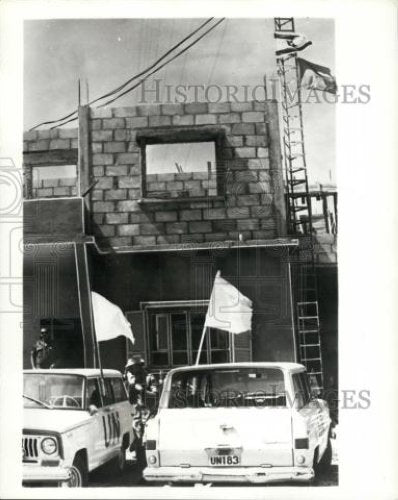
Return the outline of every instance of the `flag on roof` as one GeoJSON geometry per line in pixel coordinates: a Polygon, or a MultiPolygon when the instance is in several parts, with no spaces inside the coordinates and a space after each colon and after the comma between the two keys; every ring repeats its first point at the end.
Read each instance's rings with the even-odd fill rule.
{"type": "Polygon", "coordinates": [[[303,50],[313,43],[303,34],[292,32],[274,32],[274,38],[279,42],[279,46],[276,52],[276,56],[281,56],[290,54],[298,52],[303,50]]]}
{"type": "Polygon", "coordinates": [[[301,58],[297,58],[297,64],[300,84],[302,88],[319,90],[331,93],[336,95],[337,89],[336,78],[331,74],[331,70],[329,68],[316,64],[310,62],[301,58]]]}
{"type": "Polygon", "coordinates": [[[114,339],[120,336],[124,336],[130,340],[134,345],[134,338],[130,323],[128,321],[120,308],[96,292],[92,292],[92,302],[94,322],[96,337],[98,342],[114,339]]]}
{"type": "Polygon", "coordinates": [[[219,329],[231,332],[237,334],[251,330],[252,310],[252,301],[239,292],[237,288],[221,277],[220,273],[218,270],[214,283],[205,320],[205,326],[219,329]]]}

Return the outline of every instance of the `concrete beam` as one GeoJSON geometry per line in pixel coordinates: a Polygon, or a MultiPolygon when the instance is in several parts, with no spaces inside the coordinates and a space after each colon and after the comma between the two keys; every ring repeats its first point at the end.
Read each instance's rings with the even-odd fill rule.
{"type": "Polygon", "coordinates": [[[283,237],[287,235],[286,220],[286,211],[283,176],[281,145],[279,125],[279,121],[278,104],[276,100],[266,100],[266,121],[267,133],[269,140],[269,150],[270,178],[271,184],[274,195],[274,201],[276,209],[276,220],[278,235],[279,237],[283,237]]]}
{"type": "MultiPolygon", "coordinates": [[[[89,187],[90,185],[90,144],[89,121],[89,108],[86,104],[85,106],[80,106],[78,112],[79,128],[78,143],[79,147],[78,154],[78,195],[82,197],[89,187]]],[[[86,204],[87,206],[87,199],[86,204]]]]}

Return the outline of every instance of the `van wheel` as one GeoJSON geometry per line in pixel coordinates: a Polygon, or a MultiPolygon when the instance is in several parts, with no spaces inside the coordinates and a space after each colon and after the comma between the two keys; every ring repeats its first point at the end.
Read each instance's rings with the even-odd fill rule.
{"type": "Polygon", "coordinates": [[[72,467],[70,469],[71,476],[69,480],[63,483],[62,486],[71,488],[74,487],[83,487],[87,486],[88,480],[88,471],[86,461],[83,455],[80,454],[75,457],[72,467]]]}

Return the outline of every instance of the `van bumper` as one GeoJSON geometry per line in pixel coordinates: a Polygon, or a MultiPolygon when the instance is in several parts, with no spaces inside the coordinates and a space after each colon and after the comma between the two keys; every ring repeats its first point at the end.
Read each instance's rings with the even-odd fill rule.
{"type": "Polygon", "coordinates": [[[23,484],[30,483],[54,483],[54,486],[60,483],[68,481],[70,478],[70,469],[63,467],[35,466],[27,465],[23,465],[23,484]]]}
{"type": "Polygon", "coordinates": [[[142,472],[146,481],[161,482],[203,483],[210,482],[214,483],[221,482],[231,482],[257,484],[261,484],[281,482],[310,482],[314,477],[314,472],[312,468],[302,467],[272,467],[268,468],[258,467],[219,468],[205,467],[148,467],[142,472]]]}

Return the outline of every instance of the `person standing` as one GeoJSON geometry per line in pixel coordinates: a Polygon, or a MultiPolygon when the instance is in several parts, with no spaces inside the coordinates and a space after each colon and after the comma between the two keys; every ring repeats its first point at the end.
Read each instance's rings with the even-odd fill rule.
{"type": "Polygon", "coordinates": [[[128,387],[129,399],[131,404],[134,405],[137,403],[138,398],[143,398],[146,386],[146,382],[147,374],[145,367],[145,360],[140,356],[136,355],[129,358],[126,365],[125,370],[126,379],[128,387]]]}
{"type": "Polygon", "coordinates": [[[46,328],[41,328],[40,335],[39,339],[36,342],[31,350],[31,356],[30,354],[31,364],[32,368],[36,369],[45,368],[45,369],[54,367],[55,360],[54,349],[48,332],[46,328]]]}
{"type": "Polygon", "coordinates": [[[145,367],[145,361],[140,355],[135,355],[128,359],[125,370],[126,378],[128,386],[129,400],[132,405],[132,421],[133,439],[129,451],[135,452],[137,461],[140,466],[145,466],[145,452],[142,441],[145,425],[149,416],[149,412],[145,404],[145,395],[147,375],[145,367]]]}

